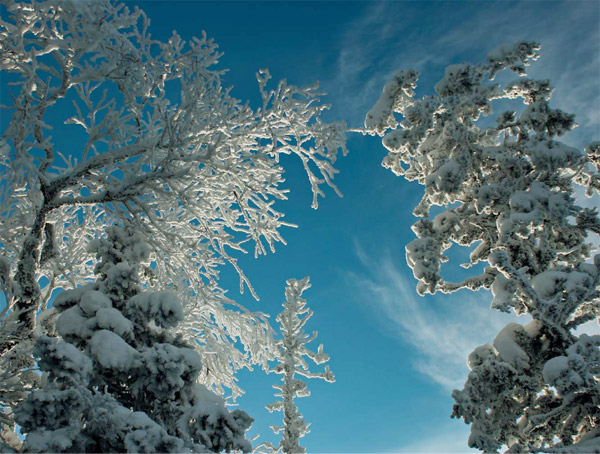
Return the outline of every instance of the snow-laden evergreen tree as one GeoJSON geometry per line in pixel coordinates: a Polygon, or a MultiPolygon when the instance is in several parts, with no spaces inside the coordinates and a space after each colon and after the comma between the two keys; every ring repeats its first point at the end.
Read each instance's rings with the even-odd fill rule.
{"type": "Polygon", "coordinates": [[[251,447],[243,434],[253,420],[240,409],[230,412],[225,408],[223,399],[196,382],[201,370],[201,358],[192,346],[173,331],[184,316],[182,305],[173,292],[144,291],[141,285],[143,274],[152,271],[148,268],[151,249],[134,225],[129,224],[124,227],[109,227],[107,238],[94,241],[89,245],[97,253],[96,282],[63,292],[55,299],[54,306],[59,314],[55,324],[58,337],[38,336],[33,350],[43,374],[41,388],[32,392],[16,409],[17,421],[26,436],[24,445],[27,452],[216,452],[236,450],[250,451],[251,447]]]}
{"type": "MultiPolygon", "coordinates": [[[[319,118],[326,106],[320,103],[317,87],[298,88],[283,81],[269,89],[269,73],[262,69],[256,74],[263,103],[256,109],[231,97],[222,84],[224,70],[216,68],[220,55],[214,42],[204,35],[186,42],[175,33],[167,42],[151,38],[149,20],[143,12],[109,0],[86,1],[58,0],[27,2],[3,0],[0,27],[0,81],[12,95],[3,98],[3,118],[11,118],[0,135],[0,284],[8,309],[0,319],[0,366],[9,376],[21,370],[20,362],[7,359],[26,356],[11,349],[31,349],[38,313],[45,308],[55,289],[75,287],[93,277],[93,261],[87,251],[88,244],[101,236],[106,226],[130,219],[155,253],[155,286],[177,290],[186,314],[180,326],[190,341],[198,338],[197,349],[214,353],[205,358],[200,380],[221,393],[226,385],[235,396],[241,392],[233,378],[234,370],[256,364],[267,367],[272,344],[271,329],[263,313],[251,312],[227,298],[218,281],[220,266],[229,263],[240,275],[240,288],[251,287],[234,256],[250,246],[258,256],[282,241],[283,214],[274,209],[273,202],[286,198],[280,155],[294,155],[303,162],[314,196],[314,208],[325,184],[337,189],[333,183],[335,154],[346,149],[342,123],[325,124],[319,118]]],[[[0,391],[2,404],[11,407],[18,402],[20,393],[0,391]]]]}
{"type": "Polygon", "coordinates": [[[497,47],[482,64],[456,64],[448,67],[442,80],[435,85],[436,95],[415,100],[414,91],[419,73],[399,70],[385,86],[381,97],[365,119],[365,130],[381,136],[388,153],[382,164],[390,170],[425,187],[425,194],[413,213],[421,219],[412,226],[417,238],[406,246],[407,260],[415,275],[418,293],[452,292],[462,289],[492,289],[494,309],[530,315],[533,320],[527,325],[512,323],[505,327],[491,344],[479,347],[469,357],[470,373],[463,389],[452,392],[456,403],[452,415],[472,425],[469,446],[494,453],[504,445],[514,452],[551,450],[575,452],[600,452],[600,336],[578,335],[575,329],[600,317],[600,254],[590,260],[591,248],[587,240],[589,232],[600,233],[597,209],[581,208],[574,197],[574,184],[586,186],[588,196],[600,190],[600,143],[594,142],[581,151],[560,141],[558,137],[575,127],[574,116],[549,106],[552,89],[549,80],[533,80],[522,77],[503,87],[493,81],[498,72],[508,69],[524,77],[527,64],[538,58],[539,45],[528,41],[497,47]],[[443,253],[454,245],[473,247],[465,267],[472,270],[471,276],[458,283],[445,280],[440,265],[449,260],[443,253]],[[520,98],[526,106],[499,114],[494,125],[480,120],[492,113],[492,102],[499,99],[510,100],[520,98]]]}
{"type": "Polygon", "coordinates": [[[311,396],[305,381],[296,377],[313,378],[319,378],[331,383],[335,381],[334,375],[327,364],[323,372],[310,372],[308,359],[319,366],[329,361],[329,356],[323,352],[323,344],[319,345],[316,353],[311,350],[306,345],[316,339],[317,331],[310,334],[304,332],[305,323],[313,316],[313,311],[306,306],[306,300],[301,297],[303,292],[310,287],[309,276],[301,280],[291,279],[287,280],[285,292],[286,300],[283,304],[284,310],[277,316],[282,338],[276,341],[277,353],[276,360],[278,364],[270,372],[282,375],[282,384],[272,386],[278,391],[274,396],[281,399],[266,407],[270,412],[277,411],[283,411],[283,426],[271,426],[276,434],[282,433],[282,439],[277,447],[267,445],[273,450],[287,454],[305,453],[305,448],[299,444],[299,439],[309,433],[309,426],[295,404],[294,398],[311,396]]]}
{"type": "MultiPolygon", "coordinates": [[[[11,405],[24,399],[31,390],[39,384],[39,376],[32,368],[35,364],[31,354],[31,347],[30,342],[17,346],[11,350],[10,354],[0,358],[0,408],[4,410],[0,412],[0,446],[0,452],[13,452],[19,449],[22,444],[15,431],[15,426],[13,412],[11,405]]],[[[0,336],[5,335],[1,331],[0,336]]]]}

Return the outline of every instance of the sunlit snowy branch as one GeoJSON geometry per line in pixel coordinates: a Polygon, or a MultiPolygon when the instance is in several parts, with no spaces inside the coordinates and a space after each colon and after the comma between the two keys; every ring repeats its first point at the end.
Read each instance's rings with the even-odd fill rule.
{"type": "Polygon", "coordinates": [[[3,17],[0,21],[0,67],[3,83],[8,83],[11,95],[3,109],[12,119],[0,137],[0,243],[2,247],[2,288],[10,306],[3,320],[12,313],[18,337],[0,338],[0,355],[8,354],[20,341],[28,342],[34,334],[36,313],[45,306],[56,290],[83,285],[93,277],[94,262],[87,245],[103,235],[106,226],[132,222],[153,250],[152,278],[147,282],[185,294],[184,300],[196,304],[183,328],[186,337],[213,352],[212,376],[205,383],[215,388],[232,387],[234,396],[240,393],[232,374],[239,368],[266,363],[271,334],[267,319],[259,314],[232,307],[218,283],[219,268],[228,262],[240,275],[240,287],[255,293],[233,254],[253,247],[256,256],[284,241],[279,230],[286,225],[274,202],[286,199],[280,154],[297,155],[306,170],[315,208],[324,184],[333,188],[337,152],[346,153],[343,123],[323,124],[319,117],[325,109],[316,86],[301,88],[282,82],[269,89],[267,70],[256,75],[263,105],[255,110],[231,96],[220,80],[225,71],[214,67],[221,55],[215,43],[205,35],[185,41],[175,33],[166,43],[151,39],[148,19],[143,11],[112,2],[49,1],[28,3],[3,0],[3,17]],[[245,348],[241,353],[233,352],[238,341],[245,348]]]}
{"type": "Polygon", "coordinates": [[[388,153],[382,164],[395,173],[425,186],[423,198],[413,213],[420,218],[412,227],[417,237],[406,246],[407,260],[417,281],[419,294],[486,288],[493,290],[492,308],[530,315],[534,320],[526,325],[508,324],[491,344],[480,346],[469,357],[470,373],[463,390],[454,391],[454,416],[472,425],[469,445],[491,453],[508,446],[510,452],[577,452],[600,447],[600,395],[598,389],[600,336],[575,335],[574,330],[590,320],[599,320],[600,255],[592,259],[588,233],[598,233],[600,224],[597,211],[578,206],[574,197],[574,183],[587,187],[587,196],[599,191],[599,142],[592,143],[582,151],[560,142],[557,138],[575,127],[574,116],[549,106],[552,89],[548,80],[519,79],[504,86],[492,82],[497,73],[508,69],[524,77],[526,67],[539,57],[539,44],[522,42],[501,46],[489,54],[486,63],[475,65],[466,63],[449,65],[442,80],[435,85],[436,96],[414,99],[418,72],[400,70],[384,87],[382,96],[367,115],[363,132],[381,136],[388,153]],[[472,270],[472,275],[458,283],[447,281],[441,264],[450,260],[444,253],[455,245],[473,248],[464,268],[472,270]],[[518,110],[501,112],[493,126],[483,118],[492,114],[493,101],[522,99],[518,110]],[[430,211],[433,206],[441,207],[434,216],[430,211]]]}

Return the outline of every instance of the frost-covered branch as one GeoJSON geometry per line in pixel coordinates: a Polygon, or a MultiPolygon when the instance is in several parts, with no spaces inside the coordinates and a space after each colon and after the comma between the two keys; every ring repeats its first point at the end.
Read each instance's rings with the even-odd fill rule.
{"type": "Polygon", "coordinates": [[[436,95],[415,100],[414,95],[418,74],[414,71],[399,71],[385,87],[379,101],[366,117],[364,132],[381,136],[388,153],[382,164],[396,174],[424,185],[424,196],[413,213],[420,218],[412,227],[417,237],[406,246],[407,260],[418,282],[419,294],[484,288],[493,290],[493,309],[529,314],[534,321],[525,326],[510,324],[498,334],[493,345],[482,345],[469,356],[470,373],[463,390],[454,391],[454,415],[472,424],[469,445],[491,453],[505,445],[516,453],[574,446],[594,437],[600,424],[600,395],[597,385],[598,336],[579,336],[573,331],[584,323],[599,318],[600,256],[596,255],[592,264],[588,233],[599,233],[598,211],[581,208],[574,197],[575,184],[586,186],[588,196],[599,191],[600,145],[595,141],[582,151],[562,143],[558,138],[575,127],[574,116],[549,106],[552,89],[549,81],[525,79],[527,65],[538,58],[540,45],[528,41],[498,47],[488,55],[487,62],[475,65],[466,63],[449,65],[442,80],[435,85],[436,95]],[[455,246],[473,248],[464,267],[474,272],[460,283],[448,282],[441,263],[449,261],[444,252],[455,246]],[[523,105],[498,115],[495,126],[482,125],[481,119],[492,114],[493,101],[522,99],[523,105]],[[497,73],[509,69],[522,77],[504,87],[492,82],[497,73]],[[429,211],[435,206],[441,207],[434,216],[429,211]],[[596,382],[581,378],[595,376],[596,382]]]}
{"type": "MultiPolygon", "coordinates": [[[[94,261],[88,250],[89,243],[101,237],[107,225],[133,223],[153,251],[153,285],[168,286],[204,313],[200,321],[182,323],[182,329],[189,340],[220,339],[210,350],[216,352],[216,379],[206,379],[214,388],[233,385],[235,369],[265,363],[270,354],[265,350],[271,340],[269,323],[260,313],[233,309],[218,281],[220,267],[228,263],[239,272],[241,289],[252,287],[237,263],[234,252],[244,252],[253,246],[255,255],[262,254],[282,240],[283,214],[275,208],[275,201],[286,199],[280,154],[297,155],[306,170],[315,208],[325,185],[333,188],[334,164],[338,152],[346,153],[343,123],[324,124],[319,117],[325,109],[316,86],[301,88],[282,82],[270,88],[267,70],[256,76],[263,103],[257,110],[234,98],[222,84],[224,70],[215,68],[221,55],[215,43],[204,34],[187,42],[175,33],[168,41],[153,40],[149,32],[150,21],[141,10],[106,0],[89,2],[53,0],[29,3],[3,0],[3,16],[0,20],[0,72],[11,93],[2,109],[12,119],[0,137],[0,242],[3,260],[2,289],[11,307],[4,316],[14,313],[18,318],[18,337],[0,338],[0,355],[5,355],[20,342],[30,341],[36,326],[35,315],[57,289],[82,285],[92,278],[94,261]],[[245,347],[239,356],[232,351],[239,341],[245,347]]],[[[187,310],[190,317],[198,316],[197,310],[187,310]]]]}

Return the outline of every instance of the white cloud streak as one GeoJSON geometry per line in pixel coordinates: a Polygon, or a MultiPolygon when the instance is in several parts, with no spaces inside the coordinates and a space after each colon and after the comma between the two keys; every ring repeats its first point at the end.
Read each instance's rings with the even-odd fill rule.
{"type": "Polygon", "coordinates": [[[453,8],[438,2],[407,2],[381,2],[369,4],[364,16],[349,24],[341,41],[336,75],[330,93],[341,112],[352,112],[347,120],[352,127],[361,126],[366,113],[378,98],[385,82],[396,70],[412,68],[421,71],[423,84],[429,95],[433,85],[442,75],[443,67],[475,57],[478,61],[497,45],[522,39],[534,40],[542,43],[542,58],[531,66],[530,78],[550,78],[556,89],[552,105],[577,115],[577,121],[581,126],[567,140],[573,144],[580,145],[600,138],[600,26],[600,3],[591,1],[541,2],[453,2],[453,8]]]}
{"type": "Polygon", "coordinates": [[[378,255],[377,259],[366,255],[359,247],[357,253],[362,263],[368,271],[362,275],[353,274],[350,279],[360,292],[362,301],[369,302],[369,307],[378,313],[383,326],[390,334],[398,336],[413,348],[417,354],[414,363],[414,368],[448,390],[462,387],[468,373],[466,360],[470,352],[479,345],[492,342],[497,333],[510,321],[514,321],[517,317],[490,310],[491,295],[487,292],[472,293],[466,292],[424,299],[417,295],[415,290],[415,281],[404,276],[397,268],[388,254],[378,255]]]}
{"type": "Polygon", "coordinates": [[[477,453],[479,450],[468,448],[467,443],[469,435],[469,427],[460,421],[452,421],[441,427],[437,426],[433,436],[424,437],[418,441],[405,444],[399,446],[392,451],[395,453],[426,453],[430,454],[435,453],[443,453],[447,454],[454,453],[465,453],[470,452],[477,453]]]}

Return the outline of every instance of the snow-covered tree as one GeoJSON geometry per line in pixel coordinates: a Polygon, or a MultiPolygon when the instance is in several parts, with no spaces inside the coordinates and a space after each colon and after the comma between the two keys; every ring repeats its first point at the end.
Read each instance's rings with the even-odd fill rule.
{"type": "MultiPolygon", "coordinates": [[[[17,403],[23,400],[32,389],[38,385],[39,381],[39,376],[32,368],[35,363],[31,355],[31,341],[17,345],[10,352],[10,353],[0,358],[0,452],[15,452],[21,447],[21,443],[15,431],[15,426],[12,406],[17,403]]],[[[0,332],[0,336],[7,340],[3,332],[0,332]]]]}
{"type": "Polygon", "coordinates": [[[581,208],[574,197],[574,184],[586,186],[588,196],[600,189],[600,142],[591,143],[583,152],[556,139],[575,127],[574,116],[549,106],[552,88],[548,80],[533,80],[523,77],[502,87],[492,81],[498,72],[508,69],[524,77],[527,64],[538,58],[539,45],[530,41],[497,47],[482,64],[456,64],[448,67],[442,80],[434,86],[437,95],[414,99],[418,72],[400,70],[385,86],[381,97],[365,119],[365,131],[382,136],[388,152],[382,165],[411,181],[416,181],[425,187],[425,194],[413,213],[421,219],[412,226],[417,238],[406,246],[407,260],[415,275],[418,293],[452,292],[462,289],[492,289],[494,309],[530,315],[533,320],[528,325],[508,324],[491,344],[479,347],[469,357],[470,373],[463,390],[453,391],[455,402],[453,416],[471,424],[470,446],[494,453],[504,445],[516,452],[550,449],[600,450],[600,336],[577,335],[575,329],[600,317],[600,254],[590,262],[591,246],[586,240],[590,232],[600,233],[600,223],[596,209],[581,208]],[[458,283],[445,280],[441,265],[449,259],[443,254],[454,245],[472,247],[464,268],[473,270],[470,276],[458,283]],[[484,119],[492,113],[492,101],[504,99],[505,106],[519,97],[525,105],[521,109],[502,112],[494,125],[484,119]]]}
{"type": "MultiPolygon", "coordinates": [[[[346,149],[343,124],[324,124],[319,117],[324,109],[315,86],[300,89],[283,81],[269,89],[269,73],[263,69],[256,75],[263,105],[256,109],[233,98],[222,84],[223,70],[214,68],[220,56],[215,43],[204,35],[186,42],[175,33],[166,43],[150,37],[149,20],[143,12],[109,0],[87,1],[56,0],[29,2],[3,0],[0,24],[0,78],[12,95],[4,98],[4,118],[12,117],[0,136],[0,284],[8,309],[1,318],[0,354],[2,370],[11,374],[21,367],[7,358],[25,355],[11,351],[31,345],[38,312],[45,308],[55,289],[77,287],[93,277],[93,260],[87,252],[88,244],[101,236],[106,226],[130,220],[154,252],[153,285],[177,291],[184,305],[185,318],[178,327],[201,350],[213,353],[205,358],[201,381],[220,392],[225,385],[236,395],[240,393],[233,376],[235,370],[257,363],[267,368],[272,342],[270,328],[263,314],[249,311],[228,298],[218,282],[220,266],[229,263],[240,275],[240,288],[251,288],[234,255],[253,245],[255,255],[262,254],[282,240],[283,214],[275,209],[274,202],[286,198],[280,155],[295,155],[301,160],[314,193],[313,207],[325,184],[337,189],[333,183],[335,154],[346,149]]],[[[10,407],[18,401],[18,393],[1,391],[0,402],[10,407]]]]}
{"type": "Polygon", "coordinates": [[[275,396],[281,399],[266,407],[270,412],[277,411],[283,411],[283,426],[271,426],[277,434],[283,432],[282,438],[278,446],[272,448],[286,454],[304,453],[305,449],[299,443],[299,439],[309,433],[309,425],[299,411],[294,401],[295,398],[311,396],[305,381],[296,377],[301,376],[305,378],[319,378],[331,383],[335,381],[335,377],[327,364],[323,372],[310,372],[308,359],[318,365],[328,362],[330,357],[323,352],[323,344],[319,345],[317,352],[311,351],[306,345],[316,339],[317,331],[310,334],[305,333],[303,329],[306,323],[313,315],[313,311],[306,306],[306,300],[301,297],[302,293],[310,287],[309,276],[301,280],[291,279],[287,280],[285,292],[286,300],[283,304],[284,310],[277,316],[282,338],[276,341],[277,353],[276,360],[278,364],[270,372],[282,375],[282,384],[273,386],[277,391],[275,396]]]}
{"type": "Polygon", "coordinates": [[[108,228],[108,237],[89,244],[100,259],[95,269],[98,276],[95,282],[60,293],[53,303],[59,315],[56,321],[56,330],[59,337],[38,336],[33,351],[44,374],[41,388],[32,392],[15,410],[17,420],[26,436],[24,444],[27,452],[218,452],[234,450],[250,451],[251,447],[243,435],[253,420],[240,409],[230,412],[225,408],[223,399],[195,381],[201,371],[201,358],[192,346],[173,331],[184,316],[182,306],[174,292],[142,291],[141,279],[148,266],[151,249],[135,226],[129,224],[124,227],[108,228]]]}

